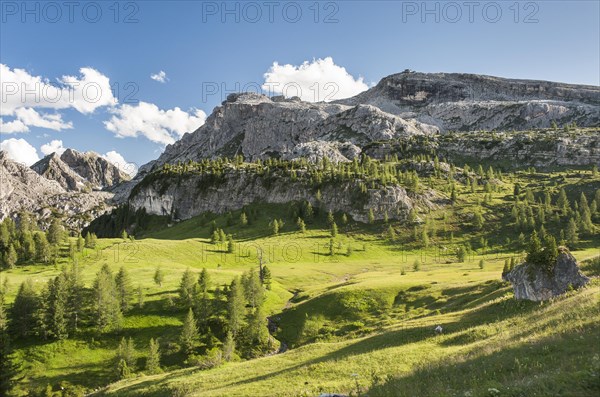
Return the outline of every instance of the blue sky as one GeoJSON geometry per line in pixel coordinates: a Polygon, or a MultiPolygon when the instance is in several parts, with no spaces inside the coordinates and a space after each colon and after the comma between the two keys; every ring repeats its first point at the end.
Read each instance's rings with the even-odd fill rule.
{"type": "MultiPolygon", "coordinates": [[[[139,165],[157,157],[167,143],[178,139],[185,128],[194,129],[229,92],[244,87],[259,87],[265,83],[265,73],[271,71],[268,80],[274,84],[297,83],[305,93],[312,84],[334,81],[340,89],[336,97],[356,93],[386,76],[408,68],[426,72],[465,72],[596,85],[600,85],[600,9],[598,1],[549,1],[527,2],[506,1],[451,2],[369,1],[309,2],[235,2],[157,1],[115,2],[77,2],[71,13],[67,2],[26,2],[1,1],[0,62],[4,67],[1,76],[3,93],[1,107],[3,148],[21,155],[21,160],[28,162],[53,149],[41,146],[55,140],[62,140],[62,146],[84,151],[92,150],[120,161],[116,153],[139,165]],[[113,98],[103,97],[92,106],[78,103],[77,94],[72,102],[59,106],[45,103],[44,95],[36,102],[24,100],[7,91],[17,69],[22,69],[26,80],[38,77],[55,85],[64,76],[73,76],[77,81],[102,86],[105,77],[113,89],[113,98]],[[161,71],[166,75],[164,83],[150,78],[161,71]]],[[[320,85],[318,100],[328,95],[320,85]]]]}

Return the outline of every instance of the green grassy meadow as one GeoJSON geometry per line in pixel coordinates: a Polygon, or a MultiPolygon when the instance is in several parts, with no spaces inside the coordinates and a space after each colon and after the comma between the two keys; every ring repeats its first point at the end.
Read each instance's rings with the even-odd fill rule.
{"type": "MultiPolygon", "coordinates": [[[[122,266],[128,270],[135,288],[141,287],[144,297],[143,309],[136,307],[125,316],[124,327],[119,333],[99,334],[92,330],[89,319],[84,319],[78,332],[64,341],[16,340],[16,354],[24,376],[18,385],[22,395],[40,393],[49,385],[55,390],[65,381],[108,396],[316,396],[325,392],[367,396],[592,396],[600,392],[600,268],[590,260],[600,256],[600,232],[584,235],[572,252],[583,265],[583,272],[595,278],[588,287],[544,303],[514,301],[511,286],[500,279],[505,259],[524,257],[510,214],[515,180],[536,191],[559,180],[573,201],[583,191],[591,195],[600,185],[600,178],[576,171],[564,174],[522,173],[506,179],[484,204],[482,189],[474,193],[462,186],[457,204],[420,214],[429,227],[430,240],[426,247],[414,239],[414,229],[396,221],[341,224],[341,214],[334,214],[339,227],[332,256],[329,251],[330,234],[323,210],[300,234],[287,205],[256,204],[256,215],[246,227],[227,220],[240,218],[240,210],[227,217],[207,214],[129,239],[99,239],[97,247],[76,254],[85,285],[89,288],[102,265],[107,263],[115,273],[122,266]],[[177,291],[182,274],[189,268],[197,274],[206,267],[214,285],[224,285],[258,263],[258,251],[273,274],[273,286],[266,296],[266,310],[277,327],[274,336],[289,348],[283,353],[246,361],[229,362],[212,369],[182,368],[183,355],[176,346],[186,312],[177,303],[177,291]],[[145,349],[150,338],[160,338],[163,374],[145,376],[140,370],[131,378],[116,383],[114,367],[115,350],[122,336],[136,340],[139,368],[143,368],[145,349]],[[227,253],[226,243],[210,243],[211,221],[234,237],[235,253],[227,253]],[[481,230],[471,226],[470,214],[480,207],[486,222],[481,230]],[[270,235],[268,223],[273,218],[281,218],[286,222],[279,235],[270,235]],[[456,247],[468,243],[474,249],[462,263],[456,259],[456,247]],[[161,287],[152,280],[158,266],[166,276],[161,287]],[[398,236],[392,241],[383,235],[391,224],[398,236]],[[444,334],[436,335],[432,329],[441,324],[444,334]],[[488,241],[480,247],[482,236],[488,241]]],[[[20,283],[30,278],[39,288],[72,260],[62,257],[56,266],[33,264],[1,272],[7,283],[7,301],[12,303],[20,283]]],[[[548,231],[558,233],[557,225],[549,222],[548,231]]]]}

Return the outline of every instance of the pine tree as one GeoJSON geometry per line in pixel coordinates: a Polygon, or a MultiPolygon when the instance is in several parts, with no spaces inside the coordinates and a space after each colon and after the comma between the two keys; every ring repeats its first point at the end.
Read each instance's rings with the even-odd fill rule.
{"type": "Polygon", "coordinates": [[[266,266],[262,266],[262,276],[261,278],[264,285],[267,290],[271,290],[272,286],[272,277],[271,272],[266,266]]]}
{"type": "Polygon", "coordinates": [[[4,256],[4,264],[7,269],[13,269],[15,266],[17,262],[18,258],[18,256],[13,244],[10,244],[7,251],[4,256]]]}
{"type": "Polygon", "coordinates": [[[235,244],[231,235],[228,235],[227,242],[227,252],[230,253],[234,253],[235,251],[235,244]]]}
{"type": "Polygon", "coordinates": [[[277,219],[273,219],[269,224],[269,226],[273,235],[278,235],[279,233],[279,229],[280,229],[278,220],[277,219]]]}
{"type": "Polygon", "coordinates": [[[122,380],[127,378],[131,376],[131,371],[126,361],[122,359],[120,359],[117,364],[116,372],[117,372],[118,379],[122,380]]]}
{"type": "Polygon", "coordinates": [[[188,268],[183,274],[180,282],[179,291],[179,296],[182,304],[189,308],[193,306],[195,291],[196,279],[192,271],[188,268]]]}
{"type": "Polygon", "coordinates": [[[104,264],[97,276],[94,285],[93,291],[94,295],[93,304],[94,317],[98,331],[102,333],[114,330],[118,330],[121,328],[122,314],[117,291],[117,287],[111,271],[107,264],[104,264]]]}
{"type": "Polygon", "coordinates": [[[199,338],[199,334],[194,315],[192,309],[189,309],[188,313],[184,321],[182,329],[179,340],[184,351],[188,356],[194,353],[195,348],[199,338]]]}
{"type": "Polygon", "coordinates": [[[254,309],[248,316],[247,326],[244,333],[244,338],[249,346],[251,346],[251,350],[250,355],[255,357],[262,355],[268,346],[269,338],[269,334],[267,326],[267,321],[262,304],[254,309]]]}
{"type": "Polygon", "coordinates": [[[60,219],[55,217],[52,220],[47,233],[47,240],[52,244],[59,244],[63,240],[64,230],[60,219]]]}
{"type": "Polygon", "coordinates": [[[135,371],[136,361],[136,354],[134,341],[131,337],[127,339],[123,337],[120,342],[117,352],[116,360],[117,362],[124,361],[131,372],[135,371]]]}
{"type": "Polygon", "coordinates": [[[485,262],[482,258],[479,262],[479,267],[480,269],[484,269],[485,265],[485,262]]]}
{"type": "Polygon", "coordinates": [[[542,263],[543,259],[541,255],[542,255],[542,248],[540,240],[536,231],[534,230],[530,237],[530,240],[527,252],[526,261],[532,264],[538,264],[542,263]]]}
{"type": "Polygon", "coordinates": [[[327,216],[327,224],[331,227],[335,222],[333,211],[329,210],[327,216]]]}
{"type": "Polygon", "coordinates": [[[199,289],[202,293],[207,292],[210,288],[211,285],[210,276],[206,268],[203,268],[200,274],[198,281],[198,285],[199,289]]]}
{"type": "Polygon", "coordinates": [[[557,207],[565,214],[567,213],[569,206],[569,202],[565,192],[564,188],[561,188],[557,202],[557,207]]]}
{"type": "Polygon", "coordinates": [[[16,363],[11,346],[11,342],[9,336],[8,321],[7,314],[5,310],[4,291],[0,291],[0,396],[9,396],[9,393],[18,380],[19,368],[16,363]]]}
{"type": "Polygon", "coordinates": [[[143,309],[145,298],[143,290],[141,285],[138,285],[137,292],[137,305],[139,310],[143,309]]]}
{"type": "Polygon", "coordinates": [[[151,338],[149,344],[148,355],[146,363],[146,370],[151,374],[155,374],[161,372],[160,363],[161,356],[160,351],[159,342],[153,338],[151,338]]]}
{"type": "Polygon", "coordinates": [[[81,233],[78,234],[77,243],[77,251],[79,252],[83,252],[83,249],[85,245],[85,241],[81,234],[81,233]]]}
{"type": "Polygon", "coordinates": [[[396,238],[396,234],[394,229],[391,224],[390,226],[389,224],[387,231],[387,236],[389,240],[393,242],[396,238]]]}
{"type": "Polygon", "coordinates": [[[368,216],[368,221],[371,225],[372,224],[375,222],[375,218],[374,213],[372,209],[369,209],[368,216]]]}
{"type": "Polygon", "coordinates": [[[234,338],[234,340],[241,329],[243,325],[245,312],[245,307],[244,292],[239,277],[236,277],[232,282],[229,289],[228,306],[228,327],[234,338]]]}
{"type": "Polygon", "coordinates": [[[94,248],[94,246],[92,244],[92,238],[90,232],[88,231],[85,235],[84,243],[84,247],[87,248],[94,248]]]}
{"type": "Polygon", "coordinates": [[[31,232],[25,232],[22,236],[21,241],[22,239],[21,246],[22,247],[21,260],[24,262],[28,262],[34,260],[36,255],[36,247],[31,232]]]}
{"type": "Polygon", "coordinates": [[[67,311],[68,297],[68,287],[65,272],[61,274],[48,282],[45,292],[43,294],[43,301],[45,324],[44,328],[50,336],[60,340],[68,338],[68,315],[67,311]]]}
{"type": "Polygon", "coordinates": [[[342,214],[342,223],[343,225],[347,225],[348,223],[348,218],[346,214],[344,214],[346,213],[342,214]]]}
{"type": "Polygon", "coordinates": [[[161,287],[164,280],[164,273],[160,267],[157,267],[153,278],[155,283],[161,287]]]}
{"type": "Polygon", "coordinates": [[[299,230],[303,235],[306,231],[306,227],[305,222],[301,219],[303,218],[298,217],[296,224],[297,224],[299,230]]]}
{"type": "Polygon", "coordinates": [[[477,230],[481,230],[483,228],[484,224],[484,219],[480,211],[475,211],[473,215],[473,225],[477,230]]]}
{"type": "Polygon", "coordinates": [[[331,235],[334,239],[335,238],[338,236],[338,228],[336,223],[334,221],[331,225],[331,235]]]}
{"type": "Polygon", "coordinates": [[[240,222],[242,226],[247,226],[248,222],[248,218],[245,212],[242,212],[240,216],[240,222]]]}
{"type": "Polygon", "coordinates": [[[574,248],[577,244],[579,241],[579,236],[578,231],[577,224],[574,218],[570,218],[567,228],[566,233],[566,238],[568,245],[569,243],[570,248],[574,248]]]}
{"type": "Polygon", "coordinates": [[[50,260],[50,247],[45,234],[41,232],[36,232],[34,235],[34,239],[36,250],[36,261],[46,263],[50,260]]]}
{"type": "Polygon", "coordinates": [[[133,293],[130,276],[126,269],[122,266],[117,274],[115,278],[116,287],[121,310],[124,313],[128,311],[130,307],[130,303],[133,293]]]}
{"type": "Polygon", "coordinates": [[[253,268],[242,276],[241,281],[244,291],[244,295],[246,300],[253,309],[263,303],[264,297],[264,292],[262,284],[260,277],[253,268]]]}
{"type": "Polygon", "coordinates": [[[228,331],[226,335],[226,338],[223,344],[223,358],[227,361],[231,361],[234,355],[235,349],[235,342],[232,331],[228,331]]]}
{"type": "Polygon", "coordinates": [[[123,230],[121,234],[121,238],[124,240],[127,240],[128,239],[128,235],[126,230],[123,230]]]}
{"type": "Polygon", "coordinates": [[[462,246],[459,246],[456,252],[456,254],[458,262],[462,262],[461,263],[465,261],[467,254],[465,247],[461,245],[462,246]]]}
{"type": "Polygon", "coordinates": [[[36,317],[40,306],[40,300],[34,288],[33,281],[30,279],[26,279],[20,286],[10,311],[10,321],[9,325],[12,335],[19,337],[26,337],[35,334],[36,328],[34,325],[37,321],[36,317]]]}

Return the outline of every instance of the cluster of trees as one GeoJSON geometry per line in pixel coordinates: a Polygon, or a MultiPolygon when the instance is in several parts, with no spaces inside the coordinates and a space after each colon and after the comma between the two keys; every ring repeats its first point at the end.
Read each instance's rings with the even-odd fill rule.
{"type": "Polygon", "coordinates": [[[46,231],[42,231],[28,213],[23,212],[19,214],[17,223],[8,217],[0,223],[0,267],[10,269],[16,266],[35,262],[40,263],[55,263],[60,255],[61,244],[68,244],[68,255],[74,258],[74,253],[83,251],[84,247],[89,248],[95,248],[97,236],[88,232],[84,238],[79,234],[77,240],[69,242],[69,235],[59,218],[54,217],[46,231]]]}
{"type": "Polygon", "coordinates": [[[275,347],[267,327],[267,320],[264,308],[265,290],[271,288],[271,272],[266,266],[261,266],[260,272],[253,269],[234,279],[229,285],[213,288],[208,271],[204,268],[198,277],[189,269],[184,273],[180,282],[179,297],[181,304],[187,311],[179,339],[181,347],[188,358],[188,364],[196,364],[211,357],[211,362],[217,357],[221,357],[225,360],[231,360],[241,357],[247,358],[261,356],[275,347]]]}
{"type": "MultiPolygon", "coordinates": [[[[515,187],[515,200],[511,212],[511,217],[517,230],[523,232],[531,232],[537,229],[539,237],[543,240],[547,233],[546,229],[550,227],[560,230],[560,245],[567,245],[572,248],[578,243],[580,234],[589,234],[594,232],[595,228],[593,221],[594,217],[600,219],[600,212],[598,204],[600,200],[600,189],[596,190],[594,197],[590,204],[584,192],[580,194],[579,200],[571,202],[568,198],[564,188],[560,189],[554,200],[548,190],[543,191],[537,199],[534,193],[528,189],[523,193],[517,183],[515,187]]],[[[524,240],[523,235],[519,240],[524,240]]]]}
{"type": "Polygon", "coordinates": [[[362,181],[362,187],[365,191],[369,186],[374,187],[378,185],[399,184],[416,191],[419,187],[419,177],[416,171],[404,169],[401,161],[399,161],[397,155],[389,156],[383,161],[375,160],[363,154],[360,159],[355,159],[351,162],[332,163],[327,157],[323,157],[318,163],[312,163],[305,159],[300,159],[291,161],[273,158],[246,163],[241,155],[231,159],[227,158],[207,159],[198,162],[190,161],[183,163],[164,165],[159,174],[176,176],[190,174],[205,175],[218,178],[224,175],[228,169],[245,169],[266,177],[277,174],[289,178],[293,181],[301,180],[315,186],[325,183],[335,183],[358,180],[362,181]]]}
{"type": "Polygon", "coordinates": [[[49,280],[40,292],[35,287],[30,278],[20,285],[14,302],[9,313],[10,322],[9,329],[14,338],[23,338],[35,336],[45,339],[67,339],[78,331],[79,325],[82,321],[93,324],[99,333],[121,330],[123,314],[130,310],[132,306],[131,301],[135,294],[129,274],[123,266],[115,276],[108,265],[104,264],[97,275],[91,290],[86,289],[83,284],[78,264],[75,260],[70,267],[64,267],[59,275],[49,280]]]}

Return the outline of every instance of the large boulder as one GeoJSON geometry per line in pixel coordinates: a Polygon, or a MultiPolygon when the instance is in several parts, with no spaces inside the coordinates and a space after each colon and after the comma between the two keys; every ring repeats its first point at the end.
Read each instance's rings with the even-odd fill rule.
{"type": "Polygon", "coordinates": [[[581,273],[577,262],[573,255],[565,248],[561,246],[556,263],[550,272],[537,265],[526,263],[517,266],[509,272],[503,275],[503,279],[512,283],[516,299],[524,299],[534,301],[543,301],[559,295],[563,294],[571,288],[579,288],[586,285],[590,279],[581,273]]]}

